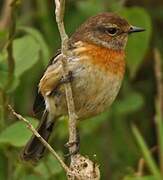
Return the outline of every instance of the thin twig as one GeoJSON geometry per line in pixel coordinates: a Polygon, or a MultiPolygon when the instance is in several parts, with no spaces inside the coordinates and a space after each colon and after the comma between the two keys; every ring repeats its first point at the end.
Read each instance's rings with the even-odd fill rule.
{"type": "MultiPolygon", "coordinates": [[[[68,37],[65,31],[63,20],[64,16],[65,2],[65,0],[55,0],[56,8],[55,12],[56,14],[56,19],[58,26],[58,27],[60,34],[62,45],[61,50],[63,58],[62,59],[63,77],[66,78],[66,77],[69,73],[67,61],[68,57],[69,59],[68,42],[68,37]]],[[[77,133],[77,117],[75,112],[75,108],[74,104],[72,91],[70,83],[66,83],[65,85],[64,83],[65,88],[66,98],[68,110],[69,118],[69,142],[74,142],[76,141],[77,133]]],[[[69,148],[70,153],[76,151],[77,146],[76,146],[75,142],[73,146],[69,148]]],[[[73,156],[71,156],[71,161],[73,161],[73,156]]]]}
{"type": "Polygon", "coordinates": [[[159,156],[160,166],[160,170],[163,177],[163,143],[162,139],[163,127],[163,78],[162,65],[161,61],[161,57],[160,53],[158,49],[154,49],[154,53],[155,67],[155,73],[157,89],[157,96],[155,102],[155,111],[156,109],[155,119],[157,131],[157,135],[159,146],[159,156]]]}
{"type": "Polygon", "coordinates": [[[4,120],[6,119],[8,110],[7,108],[9,96],[7,95],[6,91],[8,91],[12,85],[13,77],[14,79],[14,74],[15,64],[13,54],[13,39],[15,34],[16,24],[16,16],[15,18],[17,2],[19,0],[6,0],[6,2],[4,2],[4,5],[2,11],[4,13],[0,21],[0,29],[9,29],[8,37],[6,45],[3,46],[7,49],[7,54],[8,72],[8,77],[6,83],[2,89],[0,89],[0,99],[2,106],[1,115],[2,113],[1,120],[1,124],[0,122],[1,127],[4,127],[4,120]]]}
{"type": "MultiPolygon", "coordinates": [[[[94,180],[99,180],[100,178],[100,174],[99,167],[94,163],[86,157],[83,156],[79,154],[72,154],[71,157],[70,167],[75,174],[76,175],[72,175],[68,176],[68,179],[71,180],[78,179],[83,180],[87,179],[94,180]],[[84,168],[83,163],[85,163],[87,167],[88,168],[84,168]]],[[[62,73],[64,78],[65,78],[69,75],[69,71],[68,64],[67,62],[70,57],[71,59],[71,54],[68,49],[68,37],[65,31],[63,20],[64,14],[65,4],[65,0],[55,0],[56,8],[55,12],[56,14],[56,20],[57,22],[62,44],[61,51],[62,56],[61,60],[62,64],[62,73]]],[[[77,116],[75,112],[75,108],[72,91],[70,83],[64,83],[66,98],[68,110],[69,120],[69,143],[73,142],[76,142],[77,132],[77,116]]],[[[78,149],[77,148],[77,144],[73,143],[73,146],[70,146],[69,149],[70,154],[78,149]]]]}
{"type": "Polygon", "coordinates": [[[11,4],[12,0],[5,0],[3,4],[1,13],[0,16],[1,14],[0,25],[0,29],[2,30],[7,28],[11,21],[11,9],[10,2],[11,4]]]}
{"type": "Polygon", "coordinates": [[[6,47],[8,56],[7,58],[8,64],[8,79],[7,83],[5,87],[5,90],[8,90],[12,83],[14,76],[15,63],[13,55],[13,41],[16,29],[16,15],[17,1],[19,0],[12,0],[9,5],[10,7],[10,16],[11,20],[9,21],[11,21],[9,27],[9,32],[8,39],[6,47]]]}
{"type": "MultiPolygon", "coordinates": [[[[144,158],[140,158],[138,164],[137,173],[136,171],[136,176],[141,177],[143,176],[144,172],[145,165],[146,163],[144,158]]],[[[150,151],[152,153],[156,153],[154,152],[158,150],[158,146],[155,146],[151,148],[150,151]]]]}
{"type": "Polygon", "coordinates": [[[157,88],[157,96],[159,103],[159,107],[161,111],[163,117],[163,70],[162,72],[163,64],[160,62],[162,62],[160,53],[158,49],[156,49],[154,50],[155,62],[155,73],[157,88]]]}
{"type": "Polygon", "coordinates": [[[15,116],[20,120],[24,122],[32,133],[38,138],[41,142],[51,153],[59,162],[63,168],[66,172],[66,173],[70,173],[70,174],[72,173],[68,166],[67,166],[59,156],[49,144],[45,141],[35,129],[30,122],[21,115],[15,112],[13,108],[9,105],[10,106],[8,106],[11,111],[13,114],[15,116]]]}

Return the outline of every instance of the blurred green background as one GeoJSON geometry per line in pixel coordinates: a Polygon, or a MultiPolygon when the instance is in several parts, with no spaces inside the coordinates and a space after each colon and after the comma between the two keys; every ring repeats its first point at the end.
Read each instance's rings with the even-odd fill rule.
{"type": "MultiPolygon", "coordinates": [[[[100,12],[111,11],[118,13],[127,19],[131,24],[145,28],[145,32],[130,36],[126,51],[127,57],[127,68],[124,81],[120,92],[115,102],[106,112],[95,118],[80,123],[81,147],[81,153],[87,155],[100,166],[102,180],[161,180],[161,164],[163,156],[163,134],[162,115],[163,109],[158,109],[157,113],[155,106],[155,99],[157,95],[156,81],[154,69],[155,59],[159,57],[163,49],[163,0],[139,0],[135,1],[131,0],[66,0],[65,22],[66,30],[69,35],[87,18],[100,12]],[[146,162],[141,170],[140,158],[145,157],[146,162]],[[151,148],[155,148],[152,155],[149,154],[151,148]],[[155,124],[155,116],[159,123],[155,124]]],[[[32,107],[37,90],[37,86],[40,78],[50,58],[60,46],[60,39],[55,20],[55,8],[53,0],[16,0],[11,9],[8,5],[12,0],[1,0],[0,3],[0,106],[0,180],[48,180],[52,179],[59,180],[65,180],[65,173],[56,160],[47,152],[46,156],[41,160],[39,164],[34,166],[22,163],[19,158],[19,154],[22,148],[29,138],[31,134],[22,122],[15,119],[8,110],[7,105],[11,103],[14,109],[32,122],[36,126],[37,122],[32,113],[32,107]]],[[[67,118],[62,118],[58,124],[51,140],[51,143],[56,151],[62,155],[68,151],[63,146],[68,140],[68,133],[67,118]]],[[[156,99],[162,103],[162,99],[156,99]]]]}

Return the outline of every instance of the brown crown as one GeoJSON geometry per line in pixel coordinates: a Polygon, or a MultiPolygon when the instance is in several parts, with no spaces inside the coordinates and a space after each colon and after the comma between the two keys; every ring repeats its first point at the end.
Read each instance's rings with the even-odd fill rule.
{"type": "Polygon", "coordinates": [[[120,31],[127,31],[130,27],[129,23],[123,18],[114,13],[109,13],[105,12],[107,13],[101,13],[95,16],[88,18],[77,30],[72,36],[71,38],[71,42],[80,41],[78,40],[88,41],[90,33],[91,32],[95,31],[95,29],[101,26],[108,24],[114,24],[122,30],[120,31]]]}

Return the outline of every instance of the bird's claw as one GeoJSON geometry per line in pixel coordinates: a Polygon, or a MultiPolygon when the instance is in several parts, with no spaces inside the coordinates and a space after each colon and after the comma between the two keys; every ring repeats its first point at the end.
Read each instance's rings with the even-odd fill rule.
{"type": "Polygon", "coordinates": [[[74,151],[64,155],[65,157],[69,157],[78,153],[80,149],[80,145],[79,141],[76,141],[72,142],[67,142],[64,146],[67,148],[69,148],[75,145],[76,145],[76,147],[74,151]]]}
{"type": "Polygon", "coordinates": [[[60,81],[61,84],[65,83],[69,83],[72,82],[73,79],[72,72],[73,71],[69,71],[67,75],[65,76],[67,77],[62,77],[62,79],[60,81]]]}

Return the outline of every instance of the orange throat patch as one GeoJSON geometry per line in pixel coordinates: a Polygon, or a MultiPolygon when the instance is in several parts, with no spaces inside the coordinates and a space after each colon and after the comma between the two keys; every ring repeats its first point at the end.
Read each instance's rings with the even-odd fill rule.
{"type": "Polygon", "coordinates": [[[121,78],[123,77],[125,70],[125,54],[124,50],[116,50],[98,46],[96,45],[90,44],[83,42],[79,42],[78,41],[77,46],[79,45],[79,47],[77,47],[76,51],[79,56],[87,57],[86,60],[88,61],[89,58],[90,62],[94,64],[94,65],[110,74],[110,73],[118,76],[121,78]]]}

